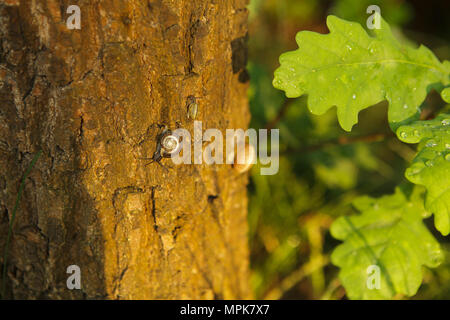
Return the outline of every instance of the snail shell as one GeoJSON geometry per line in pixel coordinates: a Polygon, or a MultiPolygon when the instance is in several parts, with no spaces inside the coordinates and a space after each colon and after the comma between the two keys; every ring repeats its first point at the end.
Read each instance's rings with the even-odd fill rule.
{"type": "Polygon", "coordinates": [[[247,171],[253,166],[254,162],[256,162],[256,151],[254,146],[246,142],[245,145],[245,154],[239,153],[236,154],[234,158],[234,162],[233,167],[238,173],[243,173],[247,171]]]}
{"type": "Polygon", "coordinates": [[[189,96],[187,99],[187,115],[188,119],[190,119],[195,120],[197,116],[198,112],[198,105],[194,96],[189,96]]]}
{"type": "Polygon", "coordinates": [[[174,155],[180,151],[181,147],[180,141],[178,136],[174,135],[169,131],[168,132],[164,134],[161,138],[161,151],[163,156],[168,157],[174,155]]]}

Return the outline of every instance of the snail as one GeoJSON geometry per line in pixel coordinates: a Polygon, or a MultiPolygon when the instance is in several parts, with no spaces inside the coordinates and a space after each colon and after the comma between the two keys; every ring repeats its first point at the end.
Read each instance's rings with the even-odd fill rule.
{"type": "Polygon", "coordinates": [[[146,165],[156,162],[157,163],[167,170],[167,169],[161,162],[162,158],[168,158],[180,152],[181,146],[180,142],[180,138],[176,135],[172,133],[172,131],[164,126],[164,130],[157,136],[157,144],[155,152],[151,158],[140,158],[143,160],[151,160],[146,165]]]}
{"type": "Polygon", "coordinates": [[[243,173],[249,170],[253,165],[256,161],[256,151],[254,146],[246,142],[244,147],[245,153],[238,153],[234,157],[233,169],[237,171],[239,173],[243,173]]]}
{"type": "MultiPolygon", "coordinates": [[[[176,154],[180,149],[180,144],[179,137],[172,134],[171,130],[167,130],[167,131],[163,133],[160,139],[160,155],[163,157],[171,157],[171,156],[176,154]]],[[[158,151],[158,146],[157,149],[158,151]]]]}
{"type": "Polygon", "coordinates": [[[190,119],[195,120],[197,116],[198,112],[198,105],[195,97],[191,95],[187,97],[187,115],[188,119],[190,119]]]}

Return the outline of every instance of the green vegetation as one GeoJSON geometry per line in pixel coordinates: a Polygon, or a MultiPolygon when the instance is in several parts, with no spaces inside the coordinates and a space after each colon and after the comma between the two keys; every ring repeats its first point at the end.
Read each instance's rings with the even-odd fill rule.
{"type": "MultiPolygon", "coordinates": [[[[252,127],[280,128],[280,172],[275,176],[259,176],[257,168],[252,175],[249,212],[253,288],[258,298],[305,298],[340,299],[346,297],[360,299],[405,298],[409,297],[429,299],[450,297],[450,247],[447,235],[450,230],[450,149],[449,104],[450,63],[444,60],[450,56],[450,45],[440,38],[446,33],[432,35],[427,43],[440,59],[424,46],[418,47],[404,36],[398,27],[414,20],[414,8],[395,1],[380,1],[359,6],[348,6],[349,1],[335,1],[330,7],[319,1],[304,1],[302,6],[311,6],[301,12],[311,12],[301,20],[293,2],[259,1],[251,17],[250,56],[252,127]],[[361,25],[332,16],[325,19],[325,14],[338,12],[341,17],[365,23],[368,16],[365,11],[369,4],[378,4],[391,27],[383,19],[379,30],[367,31],[361,25]],[[367,267],[375,264],[381,268],[381,290],[370,290],[366,285],[367,267]],[[299,29],[313,30],[299,32],[296,38],[299,48],[293,51],[293,38],[299,29]],[[287,97],[270,87],[272,80],[275,87],[284,91],[287,97]],[[272,63],[284,51],[279,64],[272,63]],[[351,203],[361,214],[354,215],[351,203]],[[435,226],[429,218],[434,213],[435,226]],[[326,20],[328,29],[321,22],[326,20]]],[[[409,32],[408,36],[422,40],[423,33],[409,32]]]]}

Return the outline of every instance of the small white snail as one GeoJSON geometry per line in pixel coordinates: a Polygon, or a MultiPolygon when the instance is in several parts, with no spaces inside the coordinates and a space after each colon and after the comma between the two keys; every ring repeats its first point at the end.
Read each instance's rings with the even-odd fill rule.
{"type": "Polygon", "coordinates": [[[173,133],[169,130],[163,134],[160,141],[161,149],[161,155],[164,157],[169,157],[177,153],[180,149],[180,142],[178,137],[172,134],[173,133]]]}
{"type": "Polygon", "coordinates": [[[165,128],[157,137],[157,144],[155,152],[151,158],[140,158],[143,160],[151,160],[147,165],[154,162],[158,163],[160,165],[167,170],[161,163],[162,158],[168,158],[180,152],[181,146],[180,142],[179,137],[173,134],[171,130],[165,128]]]}

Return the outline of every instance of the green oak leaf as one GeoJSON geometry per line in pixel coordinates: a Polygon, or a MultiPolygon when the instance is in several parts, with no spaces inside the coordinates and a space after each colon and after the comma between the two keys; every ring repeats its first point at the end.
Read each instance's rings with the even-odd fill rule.
{"type": "Polygon", "coordinates": [[[432,120],[422,121],[417,121],[410,124],[399,127],[396,132],[400,140],[407,143],[419,143],[418,152],[411,165],[405,172],[406,178],[413,183],[425,186],[427,190],[425,205],[426,209],[435,214],[435,227],[444,235],[450,234],[450,114],[441,114],[432,120]]]}
{"type": "Polygon", "coordinates": [[[441,63],[429,49],[423,46],[416,49],[400,44],[392,34],[389,26],[380,16],[381,28],[374,30],[374,37],[370,36],[359,24],[346,21],[331,15],[326,19],[330,34],[320,34],[308,31],[301,31],[295,36],[299,49],[285,53],[280,56],[280,66],[275,72],[273,86],[284,91],[287,97],[295,98],[308,93],[308,107],[312,113],[319,115],[324,113],[333,106],[337,106],[337,114],[340,126],[348,132],[358,120],[358,112],[385,99],[389,102],[388,116],[390,125],[395,129],[402,121],[416,119],[419,113],[419,107],[432,87],[439,89],[449,83],[450,61],[441,63]]]}
{"type": "Polygon", "coordinates": [[[360,215],[340,217],[331,225],[331,233],[335,238],[345,241],[332,252],[331,261],[340,268],[339,277],[346,290],[348,297],[352,299],[391,299],[397,292],[411,297],[416,293],[422,281],[422,266],[435,267],[443,261],[443,255],[438,242],[433,237],[421,220],[429,215],[423,207],[422,192],[417,186],[412,192],[398,187],[394,194],[381,197],[377,199],[366,196],[355,199],[354,206],[363,213],[360,215]],[[370,266],[375,266],[379,267],[380,283],[379,288],[370,286],[373,282],[370,266]]]}

